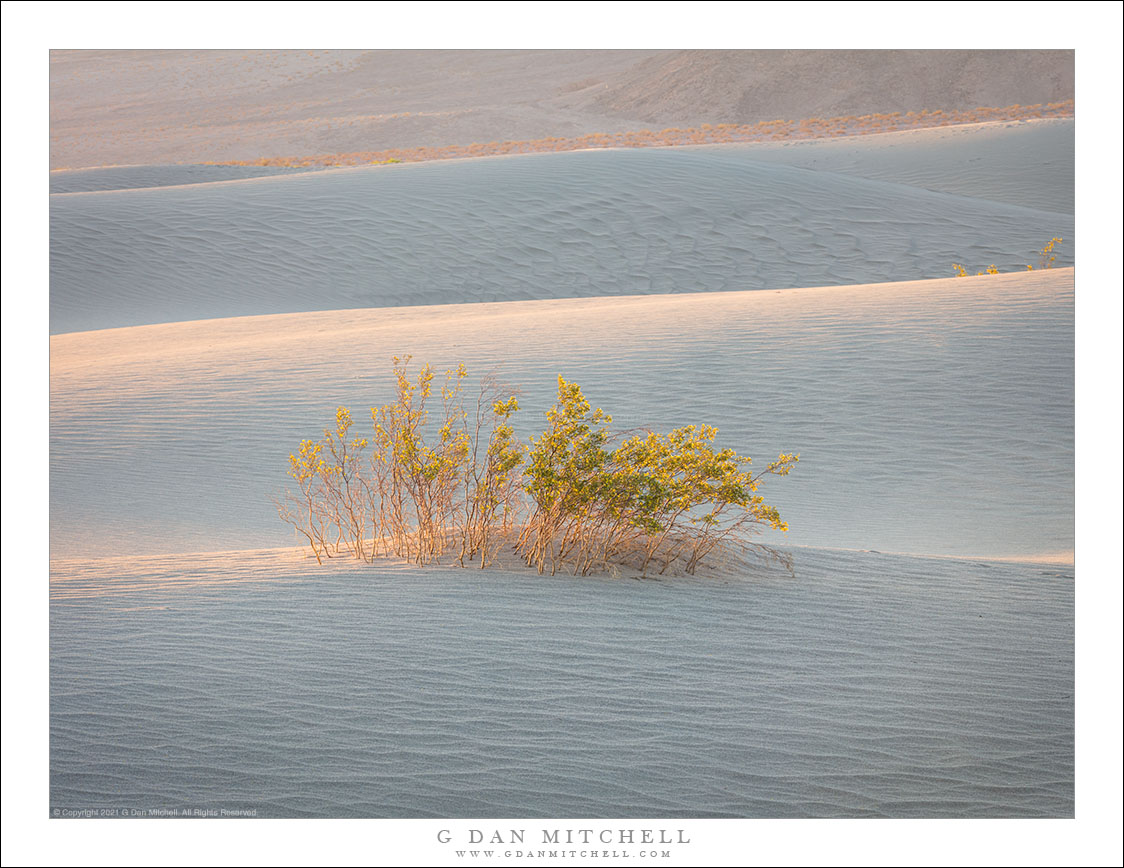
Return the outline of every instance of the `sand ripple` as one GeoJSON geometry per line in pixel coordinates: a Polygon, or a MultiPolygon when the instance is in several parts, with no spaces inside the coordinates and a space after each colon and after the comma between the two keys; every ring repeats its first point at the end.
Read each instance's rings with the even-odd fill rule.
{"type": "Polygon", "coordinates": [[[463,817],[787,817],[1073,816],[1073,571],[809,550],[799,553],[798,576],[763,574],[750,579],[649,581],[555,578],[437,568],[423,571],[379,566],[340,572],[280,564],[273,581],[261,570],[261,556],[165,563],[163,583],[114,594],[76,594],[72,568],[56,564],[51,615],[51,808],[250,808],[266,816],[463,817]],[[198,569],[256,581],[208,587],[178,581],[198,569]]]}
{"type": "Polygon", "coordinates": [[[292,173],[299,170],[268,166],[238,166],[195,164],[150,165],[118,166],[54,171],[50,172],[50,193],[55,194],[160,187],[217,182],[292,173]]]}
{"type": "Polygon", "coordinates": [[[303,437],[317,436],[340,403],[350,406],[361,427],[368,407],[390,400],[389,358],[408,352],[443,369],[463,359],[475,374],[504,362],[503,376],[525,387],[520,435],[538,432],[561,374],[582,384],[591,401],[610,410],[622,429],[645,425],[662,430],[706,420],[719,427],[721,441],[762,461],[788,450],[802,453],[798,472],[770,487],[770,496],[791,524],[790,543],[935,554],[1006,556],[1056,555],[1073,551],[1073,270],[859,287],[351,311],[185,323],[57,336],[52,341],[51,533],[54,557],[244,548],[293,544],[268,499],[285,481],[288,454],[303,437]]]}
{"type": "MultiPolygon", "coordinates": [[[[1051,236],[1073,239],[1073,216],[875,180],[755,161],[745,147],[714,150],[641,150],[595,151],[332,171],[225,183],[51,197],[51,328],[53,333],[219,317],[365,307],[819,286],[950,276],[955,261],[977,271],[995,263],[1002,271],[1022,270],[1051,236]]],[[[1056,264],[1071,265],[1072,246],[1065,246],[1056,264]]]]}

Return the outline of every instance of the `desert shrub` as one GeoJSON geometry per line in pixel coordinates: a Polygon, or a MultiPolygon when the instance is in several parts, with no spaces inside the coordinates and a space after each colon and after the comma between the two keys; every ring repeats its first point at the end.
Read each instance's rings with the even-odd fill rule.
{"type": "Polygon", "coordinates": [[[289,475],[297,482],[297,491],[288,490],[281,498],[275,501],[280,517],[306,538],[319,564],[328,553],[329,518],[324,508],[329,497],[325,480],[327,464],[321,456],[323,444],[308,440],[302,440],[297,452],[289,455],[290,463],[289,475]]]}
{"type": "Polygon", "coordinates": [[[463,365],[446,373],[446,382],[441,388],[441,423],[435,436],[427,435],[429,412],[426,405],[431,396],[434,373],[430,365],[423,366],[413,381],[407,374],[408,358],[394,358],[397,398],[394,402],[371,410],[374,434],[373,488],[383,509],[380,516],[388,534],[388,545],[395,554],[422,564],[439,558],[445,550],[457,505],[456,499],[469,453],[469,439],[464,427],[465,414],[460,400],[463,381],[467,374],[463,365]]]}
{"type": "Polygon", "coordinates": [[[552,574],[564,565],[581,575],[617,563],[629,563],[645,574],[655,566],[662,573],[677,561],[690,574],[712,553],[752,552],[786,560],[781,553],[750,540],[763,527],[788,530],[777,510],[756,493],[765,475],[787,475],[798,460],[796,454],[783,454],[758,475],[748,471],[751,460],[729,449],[715,450],[716,427],[706,425],[682,427],[665,436],[652,432],[633,435],[610,450],[611,438],[604,426],[612,419],[599,409],[593,410],[577,385],[559,378],[558,400],[547,414],[548,428],[532,445],[525,478],[533,509],[516,550],[542,573],[549,564],[552,574]]]}
{"type": "MultiPolygon", "coordinates": [[[[969,276],[966,270],[959,263],[953,263],[954,276],[961,277],[969,276]]],[[[986,271],[978,271],[976,276],[981,276],[984,274],[996,274],[1000,273],[996,265],[992,264],[987,267],[986,271]]]]}
{"type": "Polygon", "coordinates": [[[338,407],[335,427],[326,428],[319,441],[304,440],[290,458],[289,474],[297,485],[276,502],[280,516],[305,537],[318,561],[341,553],[369,561],[382,552],[423,564],[454,557],[463,567],[476,560],[483,568],[506,549],[540,572],[564,569],[583,575],[622,564],[662,574],[672,567],[690,573],[721,556],[752,553],[792,565],[787,555],[754,540],[762,529],[788,530],[777,509],[765,503],[758,490],[767,475],[787,476],[800,456],[786,453],[755,474],[749,458],[715,446],[717,428],[691,424],[664,435],[649,431],[618,436],[609,431],[610,415],[591,406],[578,385],[559,377],[557,399],[546,413],[546,428],[526,445],[516,438],[512,418],[520,408],[515,390],[489,376],[482,380],[468,411],[464,400],[467,372],[463,364],[446,372],[437,411],[433,391],[435,372],[426,364],[411,377],[408,358],[394,358],[395,400],[371,411],[373,434],[369,438],[353,436],[350,410],[338,407]]]}
{"type": "Polygon", "coordinates": [[[321,440],[304,440],[291,456],[289,474],[297,485],[275,500],[279,514],[307,540],[317,561],[343,553],[368,561],[381,554],[396,555],[419,564],[431,563],[456,550],[462,564],[479,556],[482,567],[492,559],[496,531],[511,531],[519,495],[516,470],[523,459],[523,446],[515,438],[510,419],[519,408],[515,395],[488,377],[481,384],[471,428],[463,399],[467,371],[462,364],[446,373],[438,394],[434,394],[435,371],[427,364],[410,376],[410,357],[394,358],[392,371],[395,381],[395,400],[370,410],[373,431],[369,438],[352,436],[352,415],[346,406],[337,409],[335,427],[325,429],[321,440]]]}
{"type": "MultiPolygon", "coordinates": [[[[1056,246],[1064,240],[1059,237],[1054,237],[1045,244],[1042,250],[1038,252],[1039,258],[1039,269],[1051,269],[1056,258],[1054,251],[1056,246]]],[[[962,277],[969,276],[964,267],[957,263],[953,263],[953,269],[955,276],[962,277]]],[[[996,265],[992,264],[987,267],[986,271],[978,271],[977,276],[985,274],[996,274],[1000,273],[996,265]]],[[[1027,264],[1027,270],[1034,270],[1034,265],[1027,264]]]]}
{"type": "MultiPolygon", "coordinates": [[[[524,489],[531,499],[534,508],[516,547],[519,553],[541,573],[549,561],[552,574],[576,548],[582,553],[591,542],[590,537],[606,483],[605,466],[610,454],[604,448],[609,435],[604,427],[612,419],[600,409],[593,411],[578,385],[558,378],[558,400],[547,413],[548,429],[531,443],[524,489]]],[[[584,554],[579,554],[578,564],[584,564],[584,554]]]]}
{"type": "Polygon", "coordinates": [[[503,398],[506,391],[492,378],[487,378],[482,384],[477,397],[473,427],[469,435],[469,454],[464,477],[463,517],[459,562],[462,566],[479,554],[481,569],[494,558],[497,537],[510,531],[514,523],[519,502],[521,478],[518,470],[524,459],[525,450],[522,443],[515,439],[511,418],[519,409],[517,397],[513,395],[503,398]]]}
{"type": "Polygon", "coordinates": [[[749,549],[783,559],[777,552],[747,540],[763,527],[787,531],[777,509],[766,504],[757,491],[766,475],[787,475],[798,460],[796,454],[783,454],[756,475],[750,469],[751,459],[730,449],[715,449],[716,427],[692,425],[672,431],[667,437],[653,433],[628,439],[614,454],[613,463],[621,475],[634,480],[625,488],[640,495],[630,503],[630,524],[640,531],[641,571],[645,573],[654,562],[663,573],[675,560],[682,559],[686,572],[693,574],[706,557],[716,551],[727,552],[735,548],[749,549]]]}
{"type": "Polygon", "coordinates": [[[363,472],[363,454],[368,445],[368,439],[349,436],[353,422],[347,408],[339,407],[337,412],[335,429],[325,429],[321,453],[330,472],[324,477],[325,494],[333,526],[337,529],[336,549],[344,548],[357,557],[366,559],[365,547],[369,524],[373,516],[373,493],[370,489],[368,479],[363,472]]]}
{"type": "Polygon", "coordinates": [[[348,409],[341,407],[337,410],[335,427],[325,429],[319,441],[303,440],[297,450],[289,456],[289,475],[297,482],[297,490],[287,492],[276,504],[282,518],[293,525],[307,540],[318,561],[344,550],[365,559],[365,541],[373,517],[371,492],[362,467],[362,454],[369,442],[364,438],[348,438],[352,422],[348,409]]]}
{"type": "MultiPolygon", "coordinates": [[[[1047,269],[1052,268],[1056,257],[1054,253],[1055,246],[1064,240],[1059,237],[1053,237],[1050,241],[1045,244],[1043,248],[1039,253],[1039,269],[1047,269]]],[[[1028,265],[1027,270],[1033,270],[1033,266],[1028,265]]]]}

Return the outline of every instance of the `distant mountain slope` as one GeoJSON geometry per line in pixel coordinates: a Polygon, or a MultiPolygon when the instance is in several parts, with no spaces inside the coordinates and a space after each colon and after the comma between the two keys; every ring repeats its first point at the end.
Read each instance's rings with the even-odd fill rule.
{"type": "Polygon", "coordinates": [[[591,103],[608,115],[634,118],[646,123],[747,122],[929,109],[964,109],[977,107],[1050,102],[1074,98],[1074,60],[1072,51],[906,51],[892,50],[836,51],[749,50],[745,51],[685,51],[645,59],[592,94],[591,103]]]}
{"type": "Polygon", "coordinates": [[[739,123],[861,113],[1045,103],[1073,98],[1074,52],[1070,51],[247,51],[56,51],[51,53],[51,167],[58,168],[147,163],[199,162],[539,138],[628,131],[644,125],[681,126],[702,123],[739,123]]]}

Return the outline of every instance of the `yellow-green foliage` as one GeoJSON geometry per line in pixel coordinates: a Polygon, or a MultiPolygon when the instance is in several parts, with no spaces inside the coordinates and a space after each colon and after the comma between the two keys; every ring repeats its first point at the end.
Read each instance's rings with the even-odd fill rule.
{"type": "MultiPolygon", "coordinates": [[[[969,276],[966,270],[959,264],[953,262],[953,267],[955,276],[962,277],[969,276]]],[[[978,271],[976,276],[980,276],[984,274],[996,274],[1000,273],[996,265],[992,264],[987,267],[986,271],[978,271]]]]}
{"type": "Polygon", "coordinates": [[[320,441],[302,440],[297,452],[289,455],[289,476],[297,481],[298,492],[290,492],[285,501],[277,504],[282,516],[292,523],[306,537],[319,563],[327,555],[333,543],[337,549],[342,547],[358,557],[364,557],[364,539],[367,526],[370,497],[362,466],[362,454],[369,444],[365,438],[348,438],[352,420],[346,408],[337,409],[335,428],[326,428],[320,441]]]}
{"type": "Polygon", "coordinates": [[[749,470],[751,460],[728,449],[715,449],[716,428],[708,425],[690,425],[663,435],[653,432],[629,437],[611,450],[605,425],[612,419],[600,409],[593,410],[578,386],[559,377],[558,399],[547,415],[548,429],[532,442],[525,488],[532,501],[532,512],[516,547],[521,555],[541,572],[566,567],[582,575],[618,562],[633,562],[645,574],[651,567],[663,572],[676,561],[692,574],[710,553],[735,547],[754,549],[785,560],[779,552],[749,543],[747,537],[764,527],[787,531],[778,511],[756,493],[764,474],[787,475],[799,456],[785,453],[758,475],[749,470]]]}
{"type": "Polygon", "coordinates": [[[591,406],[578,385],[559,377],[557,402],[546,412],[547,428],[526,446],[516,438],[511,420],[520,407],[514,392],[486,377],[468,411],[463,400],[467,372],[463,364],[447,372],[435,426],[429,418],[435,372],[426,364],[411,378],[408,358],[393,360],[396,400],[371,411],[372,439],[351,436],[352,418],[346,407],[337,409],[336,424],[318,441],[304,440],[290,459],[290,475],[298,484],[278,505],[280,514],[306,538],[318,560],[342,553],[369,560],[384,551],[424,565],[448,555],[464,566],[478,557],[480,566],[493,562],[504,545],[540,572],[566,569],[582,574],[625,562],[645,573],[678,564],[691,574],[714,553],[752,552],[791,564],[787,556],[750,539],[762,529],[788,530],[777,509],[765,503],[758,491],[765,475],[787,476],[800,456],[786,453],[755,474],[749,458],[715,446],[717,428],[690,424],[666,435],[650,432],[617,439],[609,432],[610,415],[591,406]]]}
{"type": "Polygon", "coordinates": [[[524,487],[532,502],[532,516],[518,543],[518,551],[541,572],[549,561],[553,573],[575,549],[581,549],[588,541],[588,525],[603,495],[608,454],[605,448],[609,436],[604,426],[613,420],[599,408],[594,411],[576,383],[568,383],[559,375],[557,402],[547,413],[548,429],[532,441],[524,487]]]}
{"type": "Polygon", "coordinates": [[[467,372],[463,365],[446,373],[446,383],[441,387],[442,410],[441,423],[435,437],[427,438],[428,411],[426,405],[431,395],[434,372],[427,364],[412,382],[407,373],[408,359],[394,357],[397,401],[370,411],[375,435],[375,479],[380,483],[378,503],[382,508],[381,523],[393,539],[396,553],[422,563],[438,558],[443,553],[470,444],[460,397],[467,372]],[[390,510],[385,509],[384,500],[389,500],[390,510]]]}
{"type": "MultiPolygon", "coordinates": [[[[1052,267],[1056,257],[1054,253],[1055,246],[1064,240],[1059,237],[1053,237],[1039,253],[1039,269],[1047,269],[1052,267]]],[[[957,263],[953,263],[954,276],[963,277],[969,276],[964,267],[957,263]]],[[[985,274],[1000,274],[999,270],[996,265],[992,264],[987,267],[986,271],[978,271],[977,276],[985,274]]],[[[1027,264],[1027,270],[1034,270],[1034,266],[1027,264]]]]}
{"type": "MultiPolygon", "coordinates": [[[[1055,246],[1064,240],[1059,237],[1054,237],[1044,245],[1039,254],[1039,269],[1048,269],[1052,267],[1056,257],[1054,253],[1055,246]]],[[[1027,270],[1033,270],[1033,266],[1028,265],[1027,270]]]]}

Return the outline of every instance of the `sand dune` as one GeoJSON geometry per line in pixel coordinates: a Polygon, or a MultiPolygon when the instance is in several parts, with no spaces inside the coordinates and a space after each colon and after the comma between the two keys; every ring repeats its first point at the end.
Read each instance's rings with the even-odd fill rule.
{"type": "MultiPolygon", "coordinates": [[[[255,177],[257,170],[148,164],[51,174],[50,807],[215,807],[281,817],[1008,817],[1074,816],[1074,268],[1019,272],[1051,236],[1065,237],[1056,266],[1073,265],[1072,121],[910,132],[795,145],[566,153],[255,177]],[[288,453],[347,404],[364,430],[367,408],[391,398],[390,356],[498,374],[522,388],[519,436],[538,431],[561,373],[624,427],[715,423],[720,441],[764,463],[784,450],[802,454],[795,473],[762,489],[792,528],[761,539],[793,550],[796,574],[736,564],[689,579],[582,578],[334,559],[320,568],[301,551],[269,500],[287,482],[288,453]],[[993,263],[1010,274],[953,279],[953,261],[974,272],[993,263]]],[[[777,111],[751,52],[726,59],[718,76],[709,52],[478,52],[462,77],[445,75],[464,56],[402,53],[387,75],[384,56],[365,53],[53,53],[52,163],[200,160],[275,147],[282,153],[456,136],[566,134],[696,111],[777,111]]],[[[973,103],[1027,101],[1016,93],[1072,89],[1072,53],[927,53],[932,75],[886,82],[860,62],[850,80],[824,56],[782,53],[795,107],[857,106],[877,88],[890,100],[941,94],[973,103]],[[851,85],[824,93],[822,74],[851,85]],[[969,73],[988,62],[985,87],[969,73]]]]}
{"type": "Polygon", "coordinates": [[[487,571],[287,562],[268,555],[116,560],[98,576],[74,576],[58,563],[51,587],[51,806],[202,807],[257,810],[260,816],[399,817],[1073,817],[1073,585],[1071,569],[802,551],[798,576],[758,574],[752,581],[543,578],[487,571]]]}
{"type": "MultiPolygon", "coordinates": [[[[51,197],[51,326],[53,333],[206,318],[364,307],[853,284],[950,275],[955,261],[974,271],[995,263],[1003,272],[1023,268],[1050,237],[1072,238],[1073,216],[865,178],[757,161],[753,146],[711,149],[595,151],[329,171],[215,184],[61,195],[51,197]]],[[[1026,174],[1017,168],[991,185],[1022,189],[1026,174]]],[[[951,158],[927,173],[926,179],[946,177],[958,164],[951,158]]],[[[1071,246],[1061,248],[1057,265],[1072,265],[1071,246]]]]}
{"type": "MultiPolygon", "coordinates": [[[[850,135],[844,129],[777,142],[765,141],[752,151],[755,159],[888,181],[1035,208],[1073,213],[1073,120],[1056,119],[1003,120],[899,130],[892,135],[868,130],[850,135]]],[[[50,174],[51,194],[172,186],[295,173],[311,169],[389,163],[391,157],[423,153],[402,151],[373,155],[336,155],[322,165],[244,164],[183,164],[54,170],[50,174]]],[[[562,151],[631,146],[701,146],[686,130],[679,130],[680,142],[671,133],[650,141],[630,133],[617,144],[605,137],[551,141],[540,151],[562,151]]],[[[496,155],[502,143],[464,148],[428,149],[424,153],[447,159],[496,155]]],[[[714,128],[706,135],[716,136],[728,130],[753,130],[747,127],[714,128]]],[[[749,144],[736,139],[730,143],[749,144]]]]}
{"type": "Polygon", "coordinates": [[[504,377],[526,389],[520,431],[525,436],[539,430],[560,374],[583,385],[592,401],[612,412],[621,428],[648,425],[661,429],[703,421],[719,426],[723,442],[764,461],[786,450],[803,454],[798,471],[770,492],[792,527],[789,543],[953,555],[1033,556],[1073,551],[1073,270],[1056,271],[819,289],[359,310],[183,323],[63,335],[52,337],[51,454],[52,548],[55,556],[251,548],[291,541],[268,499],[285,481],[287,455],[303,437],[316,436],[342,403],[352,407],[357,420],[390,397],[389,358],[409,353],[443,368],[463,359],[478,374],[502,363],[504,377]]]}
{"type": "Polygon", "coordinates": [[[118,166],[68,170],[57,170],[50,173],[50,194],[174,186],[242,179],[293,173],[300,170],[274,166],[240,166],[186,164],[182,165],[152,165],[118,166]]]}
{"type": "Polygon", "coordinates": [[[754,145],[751,154],[756,161],[774,161],[793,166],[909,185],[926,189],[1067,214],[1074,213],[1074,120],[1040,120],[1031,122],[957,126],[938,130],[906,131],[868,136],[784,143],[754,145]]]}
{"type": "Polygon", "coordinates": [[[51,51],[51,167],[56,168],[142,163],[197,162],[538,138],[636,130],[638,125],[687,126],[703,123],[738,123],[927,109],[961,109],[1059,101],[1074,98],[1074,52],[1070,51],[113,51],[51,51]]]}

